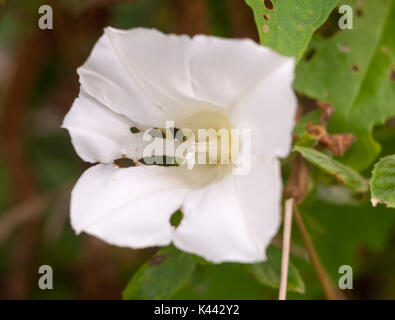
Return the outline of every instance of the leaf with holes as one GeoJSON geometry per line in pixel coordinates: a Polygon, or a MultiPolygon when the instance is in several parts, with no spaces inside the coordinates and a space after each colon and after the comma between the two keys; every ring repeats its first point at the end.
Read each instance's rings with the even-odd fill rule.
{"type": "Polygon", "coordinates": [[[341,161],[358,170],[362,170],[368,167],[375,159],[380,151],[380,146],[372,137],[371,132],[374,126],[383,123],[390,117],[395,115],[395,82],[394,78],[395,48],[395,38],[393,34],[395,27],[395,0],[377,0],[373,1],[342,1],[342,4],[350,4],[354,9],[353,30],[338,31],[331,39],[314,39],[305,58],[298,65],[296,71],[295,89],[300,93],[315,99],[328,102],[334,106],[336,110],[329,123],[328,128],[330,133],[348,132],[354,135],[357,139],[341,161]]]}
{"type": "Polygon", "coordinates": [[[174,246],[170,246],[161,249],[146,263],[134,274],[123,293],[123,299],[168,299],[184,286],[190,279],[195,269],[196,263],[192,256],[178,250],[174,246]]]}
{"type": "Polygon", "coordinates": [[[383,158],[376,164],[372,173],[372,178],[370,182],[371,190],[372,202],[374,206],[378,203],[385,203],[388,207],[395,208],[395,155],[391,155],[383,158]]]}
{"type": "MultiPolygon", "coordinates": [[[[272,288],[278,289],[280,284],[281,262],[281,254],[280,250],[275,247],[271,246],[267,250],[267,261],[261,263],[251,264],[246,264],[244,265],[248,272],[253,275],[256,280],[260,283],[264,285],[268,286],[272,288]]],[[[300,275],[296,267],[290,262],[288,273],[288,290],[297,292],[304,293],[305,287],[303,280],[300,275]]]]}
{"type": "Polygon", "coordinates": [[[364,192],[368,191],[368,185],[364,178],[357,172],[350,168],[322,153],[313,149],[299,146],[295,146],[294,150],[300,153],[306,159],[311,163],[315,165],[321,169],[335,176],[347,186],[357,192],[364,192]]]}
{"type": "Polygon", "coordinates": [[[323,24],[339,0],[246,0],[246,3],[253,9],[254,15],[260,38],[261,44],[271,48],[284,55],[293,56],[299,59],[303,54],[306,49],[314,31],[323,24]]]}

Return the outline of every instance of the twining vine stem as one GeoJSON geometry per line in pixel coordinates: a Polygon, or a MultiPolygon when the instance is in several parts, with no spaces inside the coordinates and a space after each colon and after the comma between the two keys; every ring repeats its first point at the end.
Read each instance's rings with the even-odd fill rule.
{"type": "Polygon", "coordinates": [[[283,239],[282,250],[281,273],[279,295],[279,300],[285,300],[286,298],[287,286],[288,274],[289,258],[291,235],[292,220],[292,216],[294,205],[294,200],[295,199],[291,198],[285,201],[285,205],[284,222],[283,239]]]}
{"type": "Polygon", "coordinates": [[[321,263],[317,253],[306,228],[303,221],[299,211],[296,205],[294,205],[294,215],[295,221],[304,241],[310,258],[312,262],[325,293],[326,298],[329,300],[335,300],[341,298],[337,293],[333,287],[331,283],[328,275],[324,269],[321,263]]]}

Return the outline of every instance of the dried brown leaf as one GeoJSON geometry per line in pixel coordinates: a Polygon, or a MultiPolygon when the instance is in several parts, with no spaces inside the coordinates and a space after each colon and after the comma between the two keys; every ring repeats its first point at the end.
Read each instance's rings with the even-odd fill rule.
{"type": "Polygon", "coordinates": [[[344,154],[352,144],[355,140],[355,137],[351,134],[347,133],[333,134],[328,134],[325,126],[321,125],[313,125],[312,123],[308,123],[307,128],[307,132],[314,137],[332,151],[335,155],[339,156],[343,156],[344,154]]]}
{"type": "Polygon", "coordinates": [[[287,181],[284,191],[284,193],[286,196],[294,198],[297,204],[302,202],[306,195],[308,190],[308,169],[303,159],[299,154],[293,159],[293,167],[291,175],[287,181]]]}
{"type": "Polygon", "coordinates": [[[328,103],[323,102],[319,101],[316,101],[317,105],[322,111],[321,121],[323,126],[327,126],[326,125],[333,114],[335,110],[335,108],[331,105],[328,103]]]}

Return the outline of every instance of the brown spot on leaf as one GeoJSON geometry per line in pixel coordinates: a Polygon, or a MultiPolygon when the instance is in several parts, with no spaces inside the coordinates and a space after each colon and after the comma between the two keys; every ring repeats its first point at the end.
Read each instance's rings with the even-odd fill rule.
{"type": "Polygon", "coordinates": [[[387,53],[388,55],[389,51],[388,47],[384,46],[381,47],[382,52],[387,53]]]}
{"type": "Polygon", "coordinates": [[[308,169],[304,161],[300,155],[297,155],[293,160],[293,165],[291,174],[287,182],[284,190],[284,194],[289,197],[293,197],[298,204],[302,202],[306,195],[308,190],[308,169]]]}
{"type": "Polygon", "coordinates": [[[351,69],[355,72],[359,72],[360,70],[359,66],[357,64],[353,64],[351,67],[351,69]]]}
{"type": "Polygon", "coordinates": [[[389,80],[393,82],[395,81],[395,65],[394,63],[391,67],[389,75],[389,80]]]}
{"type": "Polygon", "coordinates": [[[269,31],[269,27],[267,25],[263,25],[263,31],[264,33],[268,33],[269,31]]]}
{"type": "Polygon", "coordinates": [[[263,17],[266,21],[269,21],[271,16],[268,14],[264,14],[263,17]]]}
{"type": "Polygon", "coordinates": [[[272,0],[264,0],[264,4],[267,9],[269,10],[273,10],[274,8],[274,6],[272,0]]]}
{"type": "Polygon", "coordinates": [[[356,8],[355,13],[356,11],[356,15],[359,17],[362,17],[363,15],[363,10],[360,8],[356,8]]]}
{"type": "Polygon", "coordinates": [[[337,43],[337,48],[338,48],[340,52],[347,53],[351,51],[349,50],[351,50],[349,46],[342,43],[337,43]]]}
{"type": "Polygon", "coordinates": [[[160,254],[162,255],[156,255],[150,259],[149,265],[152,266],[157,266],[162,264],[166,259],[168,255],[164,254],[160,254]]]}

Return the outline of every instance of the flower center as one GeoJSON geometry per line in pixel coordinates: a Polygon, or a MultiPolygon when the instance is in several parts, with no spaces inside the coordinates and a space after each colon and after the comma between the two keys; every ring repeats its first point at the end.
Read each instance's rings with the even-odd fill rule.
{"type": "Polygon", "coordinates": [[[132,134],[142,142],[141,149],[144,153],[139,155],[135,165],[163,165],[169,167],[166,173],[183,181],[189,187],[196,188],[200,188],[220,180],[230,173],[237,164],[240,150],[240,136],[238,130],[233,128],[225,113],[221,110],[217,111],[203,111],[181,121],[166,121],[166,128],[153,128],[144,132],[140,132],[137,128],[131,128],[132,134]]]}
{"type": "Polygon", "coordinates": [[[195,114],[193,117],[186,119],[178,124],[182,129],[182,133],[188,138],[186,144],[189,144],[189,149],[187,155],[191,161],[191,157],[194,157],[194,163],[201,164],[229,164],[236,163],[239,152],[240,146],[239,138],[237,130],[233,129],[225,113],[218,111],[205,111],[195,114]]]}

